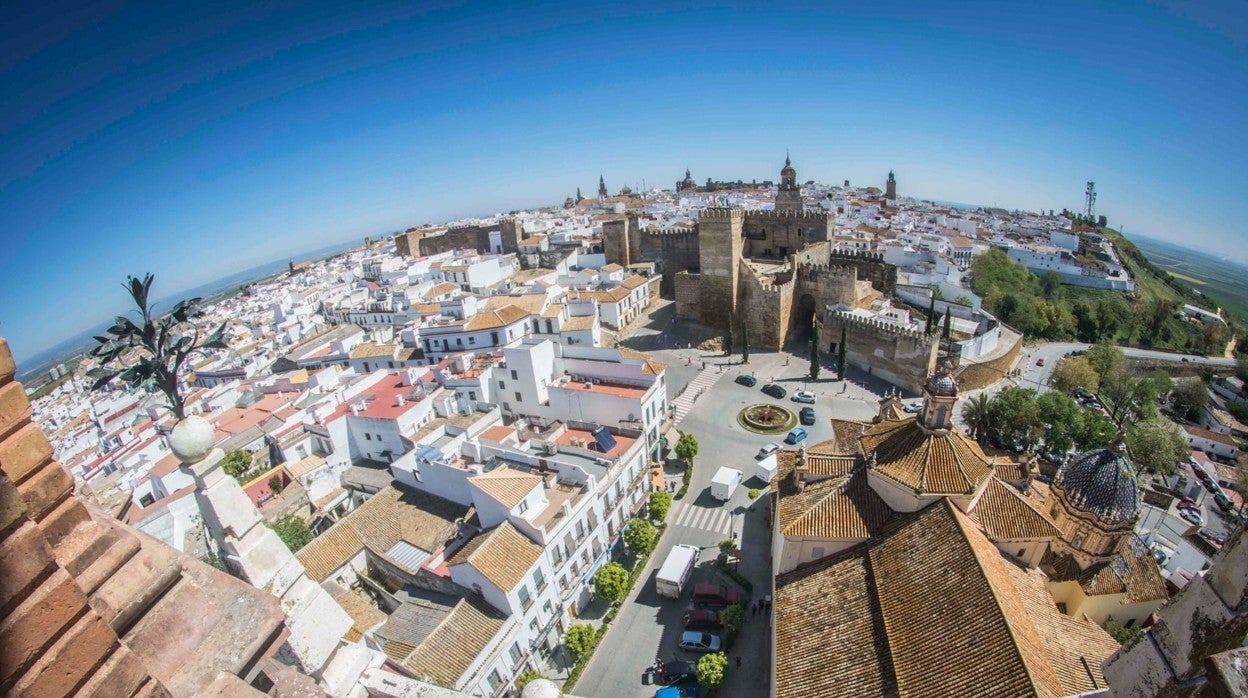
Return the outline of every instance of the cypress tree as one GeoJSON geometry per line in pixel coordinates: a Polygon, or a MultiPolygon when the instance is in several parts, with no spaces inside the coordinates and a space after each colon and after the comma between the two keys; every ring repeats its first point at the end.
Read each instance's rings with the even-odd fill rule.
{"type": "Polygon", "coordinates": [[[747,365],[749,361],[749,348],[748,325],[748,320],[742,322],[741,332],[742,346],[742,362],[747,365]]]}
{"type": "Polygon", "coordinates": [[[935,296],[933,292],[930,302],[927,315],[925,332],[929,335],[933,332],[934,328],[933,323],[935,310],[934,306],[935,300],[935,296]]]}
{"type": "Polygon", "coordinates": [[[943,338],[945,341],[949,341],[951,336],[951,313],[946,313],[944,319],[943,334],[943,338]]]}
{"type": "Polygon", "coordinates": [[[846,338],[846,329],[844,325],[842,328],[841,339],[838,349],[838,375],[841,380],[845,380],[845,376],[847,365],[846,338]]]}
{"type": "Polygon", "coordinates": [[[819,341],[818,324],[812,321],[812,334],[810,346],[810,367],[809,371],[812,380],[817,380],[821,369],[819,358],[819,341]]]}
{"type": "Polygon", "coordinates": [[[723,341],[725,353],[726,356],[731,356],[734,348],[734,314],[730,311],[728,318],[728,322],[723,341]]]}

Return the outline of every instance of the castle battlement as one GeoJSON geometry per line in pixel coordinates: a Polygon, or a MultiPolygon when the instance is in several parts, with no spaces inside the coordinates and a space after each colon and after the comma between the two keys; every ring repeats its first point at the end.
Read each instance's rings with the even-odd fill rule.
{"type": "Polygon", "coordinates": [[[714,218],[743,219],[745,215],[745,209],[741,207],[709,207],[699,210],[699,218],[714,218]]]}
{"type": "Polygon", "coordinates": [[[877,253],[871,252],[852,250],[838,250],[832,249],[829,254],[829,259],[837,259],[837,258],[884,263],[883,255],[877,253]]]}
{"type": "Polygon", "coordinates": [[[920,343],[929,343],[934,341],[932,337],[922,332],[916,331],[901,327],[896,324],[872,318],[864,318],[845,311],[833,311],[834,317],[853,330],[867,332],[877,336],[898,337],[904,337],[920,343]]]}
{"type": "Polygon", "coordinates": [[[857,269],[851,266],[833,265],[814,262],[804,262],[797,265],[798,273],[804,278],[811,278],[826,274],[831,275],[836,277],[857,279],[857,269]]]}
{"type": "Polygon", "coordinates": [[[674,228],[654,229],[649,228],[644,230],[644,234],[654,236],[682,236],[697,235],[699,231],[695,228],[675,227],[674,228]]]}
{"type": "Polygon", "coordinates": [[[826,212],[802,210],[801,211],[785,210],[757,210],[748,212],[751,218],[796,218],[814,220],[825,222],[832,218],[833,214],[826,212]]]}

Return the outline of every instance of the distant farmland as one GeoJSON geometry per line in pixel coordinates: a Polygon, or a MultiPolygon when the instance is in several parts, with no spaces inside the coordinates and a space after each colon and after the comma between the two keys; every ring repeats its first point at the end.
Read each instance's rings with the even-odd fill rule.
{"type": "Polygon", "coordinates": [[[1135,237],[1130,240],[1140,249],[1151,262],[1194,288],[1216,302],[1230,315],[1248,324],[1248,268],[1238,264],[1166,242],[1143,237],[1135,237]]]}

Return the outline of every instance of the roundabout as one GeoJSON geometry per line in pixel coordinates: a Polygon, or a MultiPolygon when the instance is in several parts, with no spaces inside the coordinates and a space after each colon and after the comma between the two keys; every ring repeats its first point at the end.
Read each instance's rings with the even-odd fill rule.
{"type": "Polygon", "coordinates": [[[797,417],[795,413],[784,407],[772,404],[754,404],[746,407],[739,412],[737,416],[738,423],[747,430],[762,434],[778,434],[786,432],[796,425],[797,417]]]}

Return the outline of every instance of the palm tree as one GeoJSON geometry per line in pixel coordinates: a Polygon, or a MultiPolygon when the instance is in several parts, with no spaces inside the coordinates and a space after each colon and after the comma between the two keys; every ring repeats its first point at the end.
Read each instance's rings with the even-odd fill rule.
{"type": "Polygon", "coordinates": [[[963,409],[963,417],[971,430],[973,439],[979,440],[986,437],[991,430],[993,413],[991,397],[986,393],[982,392],[969,399],[963,409]]]}

